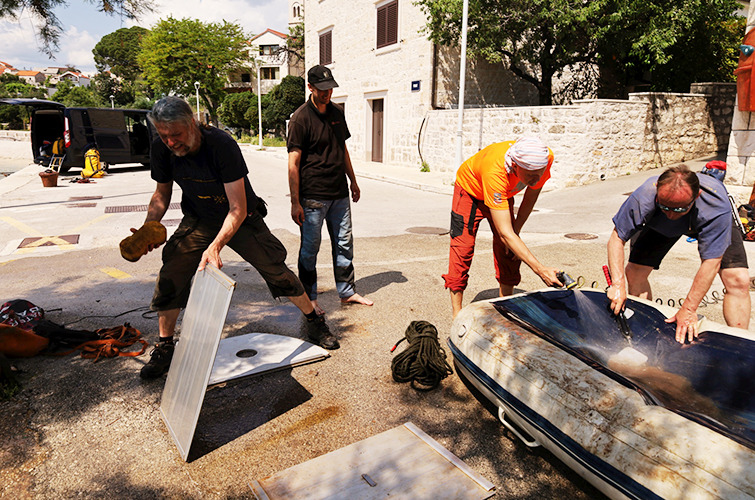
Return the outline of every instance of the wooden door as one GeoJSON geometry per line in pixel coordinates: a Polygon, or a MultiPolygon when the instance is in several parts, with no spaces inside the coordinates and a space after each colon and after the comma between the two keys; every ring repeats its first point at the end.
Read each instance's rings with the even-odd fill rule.
{"type": "Polygon", "coordinates": [[[371,160],[374,162],[383,162],[383,119],[384,99],[374,99],[372,102],[372,153],[371,160]]]}

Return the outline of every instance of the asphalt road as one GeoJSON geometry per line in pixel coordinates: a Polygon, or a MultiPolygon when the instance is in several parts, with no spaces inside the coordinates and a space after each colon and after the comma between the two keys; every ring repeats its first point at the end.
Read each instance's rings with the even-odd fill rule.
{"type": "MultiPolygon", "coordinates": [[[[428,320],[437,327],[444,346],[451,324],[450,304],[441,276],[447,269],[449,196],[360,177],[363,199],[354,206],[355,262],[358,291],[376,301],[374,307],[341,306],[334,287],[327,239],[319,257],[321,305],[343,346],[325,361],[224,384],[207,391],[188,462],[182,462],[158,410],[164,379],[143,383],[137,375],[148,356],[90,361],[73,355],[15,360],[23,390],[9,401],[0,402],[0,498],[166,498],[249,498],[248,483],[410,421],[497,486],[495,498],[597,498],[600,494],[546,451],[526,448],[481,405],[454,373],[435,391],[423,393],[391,380],[391,348],[413,320],[428,320]]],[[[46,309],[48,320],[90,330],[130,322],[152,343],[157,337],[156,319],[146,311],[161,258],[154,252],[134,264],[122,260],[116,244],[143,221],[144,213],[133,207],[147,204],[153,187],[146,169],[120,168],[91,184],[70,184],[73,175],[60,177],[58,188],[43,188],[33,167],[0,181],[0,273],[3,282],[1,301],[24,297],[46,309]],[[32,238],[78,235],[77,243],[63,245],[58,239],[45,246],[32,238]]],[[[544,194],[523,236],[540,260],[589,281],[601,279],[611,215],[640,178],[627,179],[586,188],[544,194]],[[595,239],[572,239],[564,235],[579,232],[595,239]]],[[[300,313],[291,304],[272,300],[262,279],[230,250],[223,251],[224,271],[238,282],[224,331],[225,337],[260,331],[305,338],[300,313]]],[[[252,185],[269,202],[268,224],[290,252],[287,261],[294,270],[299,236],[290,218],[285,160],[281,154],[246,151],[252,185]]],[[[674,272],[659,272],[655,283],[660,297],[685,293],[697,264],[695,245],[680,243],[673,251],[674,272]]],[[[493,271],[490,232],[482,231],[466,300],[493,298],[497,292],[493,271]]],[[[521,291],[543,286],[532,272],[524,269],[521,291]]],[[[171,225],[180,218],[180,210],[170,210],[164,219],[171,225]]],[[[708,309],[713,320],[720,316],[720,305],[708,309]]]]}

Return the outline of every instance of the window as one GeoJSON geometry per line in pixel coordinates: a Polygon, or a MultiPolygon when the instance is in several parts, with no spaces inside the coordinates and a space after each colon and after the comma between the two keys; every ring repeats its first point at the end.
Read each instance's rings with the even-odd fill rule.
{"type": "Polygon", "coordinates": [[[274,55],[278,52],[279,48],[279,45],[260,45],[259,50],[259,54],[262,55],[274,55]]]}
{"type": "Polygon", "coordinates": [[[319,39],[319,64],[324,65],[329,64],[333,62],[332,57],[332,30],[324,33],[320,34],[319,39]]]}
{"type": "Polygon", "coordinates": [[[381,48],[398,42],[398,0],[395,0],[377,8],[377,48],[381,48]]]}
{"type": "Polygon", "coordinates": [[[261,80],[279,80],[280,68],[276,67],[265,67],[260,68],[261,80]]]}
{"type": "Polygon", "coordinates": [[[241,76],[241,82],[247,83],[251,82],[251,75],[248,73],[242,73],[241,76]]]}

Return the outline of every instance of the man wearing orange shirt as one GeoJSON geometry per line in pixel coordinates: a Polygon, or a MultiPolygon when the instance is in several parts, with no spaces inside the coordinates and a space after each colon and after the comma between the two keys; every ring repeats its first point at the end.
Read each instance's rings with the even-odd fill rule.
{"type": "Polygon", "coordinates": [[[544,266],[533,255],[518,235],[533,209],[542,187],[550,177],[550,169],[554,158],[551,150],[536,137],[522,137],[517,140],[493,144],[483,149],[463,163],[457,172],[451,215],[449,271],[443,276],[446,288],[450,290],[454,319],[462,307],[463,294],[468,282],[468,274],[474,253],[476,235],[482,218],[487,219],[494,235],[493,249],[496,274],[501,296],[511,295],[515,286],[521,281],[519,269],[522,260],[549,286],[563,286],[557,276],[557,269],[544,266]],[[526,187],[521,205],[515,217],[513,196],[526,187]]]}

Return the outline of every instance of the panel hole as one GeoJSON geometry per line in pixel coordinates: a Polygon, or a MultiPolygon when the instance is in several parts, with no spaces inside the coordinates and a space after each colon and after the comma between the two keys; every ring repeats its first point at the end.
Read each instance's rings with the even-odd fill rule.
{"type": "Polygon", "coordinates": [[[258,354],[258,351],[257,351],[253,349],[244,349],[237,352],[235,356],[242,358],[250,358],[258,354]]]}

